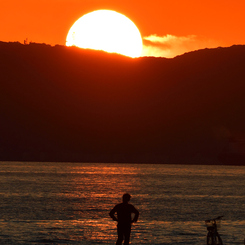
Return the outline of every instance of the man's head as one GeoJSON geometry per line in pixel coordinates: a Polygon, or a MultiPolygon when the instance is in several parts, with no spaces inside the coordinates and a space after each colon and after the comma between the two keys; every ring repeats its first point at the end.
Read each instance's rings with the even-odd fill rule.
{"type": "Polygon", "coordinates": [[[131,197],[130,194],[126,193],[123,195],[123,203],[128,203],[129,202],[131,197]]]}

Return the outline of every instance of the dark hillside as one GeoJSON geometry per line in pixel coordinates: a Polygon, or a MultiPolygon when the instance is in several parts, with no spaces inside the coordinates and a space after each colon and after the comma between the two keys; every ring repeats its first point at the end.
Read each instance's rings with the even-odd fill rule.
{"type": "Polygon", "coordinates": [[[229,48],[206,49],[193,52],[171,59],[149,57],[134,59],[102,52],[57,46],[53,47],[43,44],[34,44],[24,45],[17,43],[0,43],[0,111],[1,115],[0,132],[0,160],[57,161],[132,162],[179,163],[234,164],[245,164],[245,119],[244,115],[245,101],[245,46],[233,46],[229,48]]]}

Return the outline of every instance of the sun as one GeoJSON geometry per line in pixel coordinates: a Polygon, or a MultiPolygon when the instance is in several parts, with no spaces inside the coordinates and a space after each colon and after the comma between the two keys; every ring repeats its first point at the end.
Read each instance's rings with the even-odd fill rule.
{"type": "Polygon", "coordinates": [[[112,53],[116,53],[131,57],[137,57],[141,56],[143,44],[142,43],[142,38],[140,32],[135,24],[128,18],[124,15],[112,10],[97,10],[84,15],[75,22],[70,29],[67,36],[66,41],[66,46],[76,46],[81,48],[90,49],[101,50],[112,53]]]}

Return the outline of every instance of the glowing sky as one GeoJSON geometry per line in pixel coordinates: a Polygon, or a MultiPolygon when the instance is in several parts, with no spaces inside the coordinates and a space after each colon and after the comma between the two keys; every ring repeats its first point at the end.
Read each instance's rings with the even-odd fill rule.
{"type": "Polygon", "coordinates": [[[245,0],[208,0],[204,1],[188,0],[161,0],[149,1],[127,0],[122,1],[108,0],[41,0],[37,1],[31,0],[1,0],[0,17],[0,41],[20,41],[22,44],[27,37],[29,41],[40,43],[45,43],[53,45],[59,44],[65,45],[66,37],[69,29],[76,20],[83,15],[89,12],[100,9],[108,9],[117,11],[125,15],[133,21],[139,29],[143,38],[144,44],[143,55],[149,56],[155,56],[172,57],[189,51],[207,47],[230,46],[234,44],[245,44],[244,18],[245,0]]]}

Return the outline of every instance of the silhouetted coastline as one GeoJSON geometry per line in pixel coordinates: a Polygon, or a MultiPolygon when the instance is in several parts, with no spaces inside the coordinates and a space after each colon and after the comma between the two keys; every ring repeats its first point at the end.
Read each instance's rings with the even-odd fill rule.
{"type": "Polygon", "coordinates": [[[133,59],[115,54],[110,54],[100,51],[84,50],[73,47],[54,46],[32,43],[28,45],[0,42],[0,77],[1,89],[0,160],[19,161],[56,161],[101,162],[158,163],[202,164],[222,164],[245,165],[245,147],[243,143],[245,136],[244,120],[245,96],[245,46],[239,45],[227,48],[207,49],[191,52],[171,59],[147,57],[133,59]],[[225,157],[231,138],[238,139],[241,143],[234,151],[235,156],[225,157]]]}

